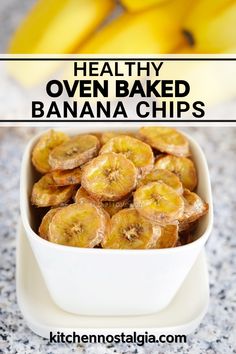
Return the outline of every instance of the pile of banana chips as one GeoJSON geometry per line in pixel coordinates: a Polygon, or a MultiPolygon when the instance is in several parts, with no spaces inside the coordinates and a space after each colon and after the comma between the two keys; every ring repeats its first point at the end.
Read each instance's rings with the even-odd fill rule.
{"type": "Polygon", "coordinates": [[[175,129],[169,127],[147,126],[141,128],[137,131],[100,132],[76,135],[71,137],[62,132],[51,130],[41,135],[32,152],[32,162],[35,168],[42,176],[32,187],[31,202],[34,208],[46,208],[46,213],[40,222],[38,235],[48,241],[67,246],[90,248],[127,249],[153,249],[177,247],[193,241],[195,230],[200,218],[208,212],[208,204],[195,193],[198,181],[196,167],[191,157],[191,152],[187,138],[175,129]]]}

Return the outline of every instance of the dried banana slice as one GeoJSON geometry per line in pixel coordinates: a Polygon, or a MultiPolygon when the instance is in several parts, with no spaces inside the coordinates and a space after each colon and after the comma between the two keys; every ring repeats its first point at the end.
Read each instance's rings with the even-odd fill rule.
{"type": "Polygon", "coordinates": [[[106,144],[109,140],[115,137],[122,135],[131,136],[131,138],[134,134],[130,132],[118,131],[117,132],[111,131],[107,131],[109,132],[102,133],[101,136],[100,140],[102,144],[102,145],[106,144]]]}
{"type": "Polygon", "coordinates": [[[95,200],[87,193],[87,191],[82,187],[80,187],[77,191],[75,195],[74,200],[75,203],[79,203],[79,200],[82,198],[86,198],[91,201],[95,200]]]}
{"type": "Polygon", "coordinates": [[[51,174],[50,173],[45,175],[37,182],[33,185],[31,200],[32,204],[38,207],[44,207],[57,206],[70,200],[74,192],[74,187],[73,185],[69,186],[66,186],[62,187],[56,186],[51,174]]]}
{"type": "Polygon", "coordinates": [[[102,248],[119,249],[147,249],[155,247],[156,241],[161,233],[161,228],[157,225],[152,224],[151,222],[139,215],[139,213],[134,209],[123,209],[114,215],[111,219],[111,229],[109,234],[107,234],[102,243],[102,248]]]}
{"type": "Polygon", "coordinates": [[[87,162],[95,156],[97,155],[100,145],[99,141],[97,137],[93,135],[86,134],[84,135],[79,135],[71,139],[67,142],[59,146],[52,151],[49,156],[49,162],[52,168],[53,169],[66,170],[73,169],[87,162]]]}
{"type": "MultiPolygon", "coordinates": [[[[185,245],[190,243],[194,241],[195,239],[194,234],[192,229],[190,229],[180,232],[179,237],[179,239],[181,243],[181,245],[185,245]]],[[[195,226],[196,228],[196,225],[195,226]]]]}
{"type": "Polygon", "coordinates": [[[172,172],[178,176],[183,185],[183,187],[188,189],[191,191],[195,189],[197,185],[197,174],[195,166],[193,162],[193,161],[188,158],[184,157],[177,157],[169,155],[162,157],[159,158],[155,164],[155,168],[162,169],[166,169],[172,172]]]}
{"type": "Polygon", "coordinates": [[[92,248],[100,244],[108,231],[109,225],[107,217],[100,207],[83,199],[83,203],[73,204],[63,208],[54,215],[49,227],[49,241],[59,244],[77,247],[92,248]]]}
{"type": "Polygon", "coordinates": [[[140,214],[145,217],[154,222],[156,222],[162,225],[169,224],[175,221],[181,217],[183,213],[184,209],[184,202],[182,198],[174,189],[170,187],[166,184],[162,182],[153,182],[146,185],[139,187],[134,193],[134,205],[140,214]]]}
{"type": "Polygon", "coordinates": [[[151,147],[145,143],[135,138],[129,136],[123,135],[119,135],[109,140],[100,150],[100,154],[113,152],[116,153],[122,153],[127,158],[133,162],[136,168],[138,168],[141,173],[144,174],[148,173],[153,167],[154,163],[154,156],[151,147]]]}
{"type": "Polygon", "coordinates": [[[137,170],[132,162],[123,155],[124,154],[109,153],[105,153],[95,158],[83,168],[81,182],[82,187],[94,198],[101,201],[116,201],[122,199],[128,195],[135,187],[137,182],[137,170]]]}
{"type": "Polygon", "coordinates": [[[155,247],[159,249],[164,248],[171,248],[177,246],[179,240],[178,233],[178,225],[172,224],[174,225],[169,224],[171,225],[166,225],[162,227],[161,228],[161,233],[160,237],[158,237],[155,247]]]}
{"type": "Polygon", "coordinates": [[[81,181],[81,176],[82,174],[81,169],[82,168],[78,167],[72,170],[58,170],[52,171],[52,177],[56,185],[60,186],[75,185],[80,183],[81,181]]]}
{"type": "Polygon", "coordinates": [[[32,162],[36,169],[41,173],[46,173],[50,171],[51,167],[48,161],[49,159],[49,155],[54,148],[69,140],[69,137],[65,134],[61,132],[52,130],[50,130],[42,135],[37,143],[33,149],[32,154],[32,162]]]}
{"type": "Polygon", "coordinates": [[[102,206],[103,208],[111,217],[121,210],[129,207],[131,200],[130,202],[130,197],[128,197],[121,200],[115,201],[106,201],[102,202],[102,206]]]}
{"type": "Polygon", "coordinates": [[[150,127],[146,126],[148,127],[143,127],[139,129],[139,135],[141,139],[150,145],[154,148],[162,152],[163,152],[178,156],[188,156],[190,153],[188,140],[180,132],[175,129],[167,127],[150,127]]]}
{"type": "Polygon", "coordinates": [[[98,202],[93,199],[87,192],[83,187],[80,187],[76,193],[75,198],[75,203],[80,203],[78,202],[82,199],[80,198],[86,198],[93,202],[97,203],[111,216],[112,216],[122,209],[129,207],[130,203],[131,202],[130,197],[128,197],[118,201],[110,201],[98,202]]]}
{"type": "Polygon", "coordinates": [[[183,231],[189,229],[190,225],[191,224],[196,221],[208,212],[208,204],[201,199],[197,194],[189,191],[190,190],[185,189],[183,194],[184,204],[184,211],[183,215],[179,218],[179,225],[180,231],[183,231]]]}
{"type": "Polygon", "coordinates": [[[139,186],[145,185],[151,182],[154,182],[161,181],[174,189],[178,194],[182,194],[183,192],[183,188],[182,183],[181,183],[179,178],[173,173],[167,170],[160,169],[154,168],[152,171],[142,178],[139,182],[139,186]]]}
{"type": "Polygon", "coordinates": [[[41,223],[39,227],[39,233],[40,237],[45,238],[43,239],[48,240],[49,228],[49,226],[53,217],[61,208],[61,207],[57,208],[53,208],[48,211],[43,218],[41,223]]]}

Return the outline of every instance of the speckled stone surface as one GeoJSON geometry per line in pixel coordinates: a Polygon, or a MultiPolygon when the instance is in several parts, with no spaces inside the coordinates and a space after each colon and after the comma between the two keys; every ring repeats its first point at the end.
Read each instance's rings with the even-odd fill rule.
{"type": "Polygon", "coordinates": [[[148,345],[141,347],[134,345],[98,345],[90,344],[83,346],[56,344],[51,344],[45,339],[40,338],[28,329],[17,305],[15,283],[15,267],[16,233],[19,216],[19,171],[22,154],[26,143],[37,130],[36,128],[0,128],[0,257],[0,353],[41,354],[85,353],[96,354],[127,353],[125,354],[184,353],[199,354],[203,353],[212,354],[227,354],[236,353],[236,244],[235,231],[236,209],[235,188],[236,174],[236,128],[210,127],[212,128],[187,128],[183,129],[192,135],[202,146],[206,154],[209,165],[213,190],[215,218],[213,231],[207,246],[207,255],[209,267],[211,300],[208,312],[200,326],[194,334],[188,336],[188,343],[183,345],[178,344],[148,345]]]}

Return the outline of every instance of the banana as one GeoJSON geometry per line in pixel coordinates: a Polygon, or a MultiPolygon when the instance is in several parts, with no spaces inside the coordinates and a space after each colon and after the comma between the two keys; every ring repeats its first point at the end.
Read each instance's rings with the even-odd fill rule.
{"type": "Polygon", "coordinates": [[[49,164],[49,155],[52,150],[56,147],[69,140],[69,137],[65,134],[61,132],[50,130],[42,135],[37,143],[33,149],[32,154],[32,162],[35,167],[39,172],[43,174],[48,172],[51,170],[51,166],[49,164]]]}
{"type": "Polygon", "coordinates": [[[185,189],[183,194],[184,204],[184,211],[183,215],[179,218],[179,227],[180,231],[184,231],[188,229],[189,229],[193,222],[195,222],[208,212],[208,204],[203,201],[197,194],[189,191],[190,190],[185,189]]]}
{"type": "Polygon", "coordinates": [[[154,7],[149,10],[132,14],[128,13],[124,13],[101,29],[96,33],[80,48],[79,53],[102,54],[139,54],[162,53],[164,54],[174,52],[179,47],[187,42],[181,31],[182,22],[189,10],[191,4],[185,0],[174,0],[167,2],[160,6],[154,7]]]}
{"type": "Polygon", "coordinates": [[[61,145],[54,149],[49,155],[49,163],[53,169],[57,169],[66,170],[73,169],[87,162],[95,156],[97,155],[100,145],[98,138],[93,135],[85,134],[83,135],[79,135],[73,138],[61,145]]]}
{"type": "Polygon", "coordinates": [[[123,154],[109,153],[105,153],[95,158],[83,168],[81,180],[81,184],[84,189],[93,197],[97,200],[104,201],[116,201],[122,199],[128,195],[135,188],[137,181],[137,170],[132,162],[126,158],[123,154]]]}
{"type": "Polygon", "coordinates": [[[39,0],[32,9],[12,37],[9,47],[9,54],[51,54],[61,54],[72,53],[74,49],[80,45],[96,28],[114,8],[115,2],[111,0],[39,0]]]}
{"type": "Polygon", "coordinates": [[[101,134],[101,138],[100,140],[102,145],[106,144],[109,140],[113,138],[121,135],[125,135],[133,137],[134,135],[133,133],[129,132],[124,132],[120,131],[116,132],[111,131],[107,131],[107,132],[101,134]]]}
{"type": "MultiPolygon", "coordinates": [[[[115,0],[38,0],[35,5],[20,25],[13,35],[9,44],[8,53],[13,54],[63,54],[74,53],[81,44],[88,38],[113,10],[115,6],[115,0]]],[[[26,87],[31,87],[40,84],[57,70],[59,70],[62,62],[53,60],[55,61],[31,61],[11,62],[7,63],[7,68],[10,75],[22,85],[26,87]]]]}
{"type": "Polygon", "coordinates": [[[139,129],[139,135],[142,140],[149,144],[154,148],[162,152],[178,156],[187,156],[190,154],[189,149],[189,145],[188,141],[180,132],[175,129],[166,127],[151,127],[147,126],[139,129]]]}
{"type": "Polygon", "coordinates": [[[236,20],[236,5],[234,1],[230,0],[199,0],[184,22],[183,21],[184,32],[192,45],[198,53],[234,53],[236,49],[236,41],[234,33],[234,29],[236,20]]]}
{"type": "Polygon", "coordinates": [[[151,182],[156,182],[160,181],[166,184],[174,189],[178,194],[182,194],[183,192],[183,188],[182,183],[181,183],[179,178],[173,173],[167,170],[154,168],[152,171],[145,176],[139,181],[138,186],[139,186],[145,185],[151,182]]]}
{"type": "Polygon", "coordinates": [[[120,0],[121,3],[125,8],[126,9],[131,12],[142,11],[147,9],[150,7],[157,6],[166,2],[170,1],[172,0],[145,0],[147,1],[139,0],[120,0]]]}
{"type": "Polygon", "coordinates": [[[72,170],[56,170],[51,173],[53,179],[56,185],[59,186],[75,185],[80,183],[81,181],[81,173],[82,175],[81,169],[82,168],[78,167],[72,170]]]}
{"type": "Polygon", "coordinates": [[[172,172],[178,176],[183,185],[183,187],[192,191],[196,188],[197,184],[197,174],[195,166],[193,162],[193,161],[188,158],[184,157],[178,157],[170,155],[169,155],[162,157],[158,158],[155,164],[155,168],[162,169],[166,169],[172,172]]]}
{"type": "Polygon", "coordinates": [[[107,232],[109,227],[109,221],[102,209],[87,200],[83,200],[83,203],[76,204],[72,204],[61,209],[54,215],[49,226],[49,236],[48,234],[49,241],[59,244],[70,246],[88,248],[92,248],[101,243],[107,232]]]}
{"type": "Polygon", "coordinates": [[[53,208],[48,211],[43,218],[41,223],[39,227],[39,234],[43,239],[48,240],[49,228],[49,226],[53,217],[61,208],[61,207],[57,208],[53,208]]]}
{"type": "Polygon", "coordinates": [[[184,203],[182,198],[174,189],[162,182],[153,182],[146,185],[139,187],[134,193],[134,206],[142,216],[154,222],[164,225],[169,224],[174,222],[178,219],[183,215],[184,207],[184,203]]]}
{"type": "Polygon", "coordinates": [[[164,248],[171,248],[177,246],[179,240],[178,233],[178,225],[176,224],[171,225],[170,223],[170,225],[166,225],[161,227],[161,234],[157,239],[155,248],[159,248],[157,249],[164,248]]]}
{"type": "Polygon", "coordinates": [[[161,230],[160,226],[152,224],[151,222],[139,215],[139,213],[134,209],[123,209],[117,213],[111,218],[111,222],[110,233],[105,236],[102,243],[102,248],[119,249],[148,249],[154,247],[157,239],[161,235],[161,230]]]}
{"type": "Polygon", "coordinates": [[[99,154],[109,153],[111,152],[123,154],[127,159],[131,160],[142,176],[147,173],[153,168],[154,162],[154,156],[151,147],[145,143],[135,138],[128,136],[124,135],[120,135],[111,139],[104,145],[102,147],[99,154]]]}
{"type": "Polygon", "coordinates": [[[69,201],[73,195],[75,188],[73,185],[61,187],[55,185],[54,181],[50,173],[43,176],[39,181],[34,184],[32,191],[31,200],[32,204],[38,207],[47,207],[54,206],[52,207],[58,206],[69,201]]]}

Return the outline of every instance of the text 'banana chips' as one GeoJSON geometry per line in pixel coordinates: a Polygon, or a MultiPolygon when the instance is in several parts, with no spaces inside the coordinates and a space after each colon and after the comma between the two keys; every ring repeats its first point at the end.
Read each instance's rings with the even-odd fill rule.
{"type": "Polygon", "coordinates": [[[49,208],[41,221],[39,232],[40,237],[51,242],[69,246],[91,248],[96,247],[114,249],[151,249],[176,247],[194,241],[193,233],[200,218],[208,212],[208,204],[204,201],[194,192],[198,183],[196,167],[192,159],[188,141],[185,136],[175,129],[162,127],[148,127],[140,128],[138,132],[97,132],[93,134],[82,134],[70,137],[63,133],[52,130],[43,134],[35,146],[32,153],[32,162],[37,171],[44,175],[33,186],[31,197],[32,204],[37,207],[49,208]]]}

